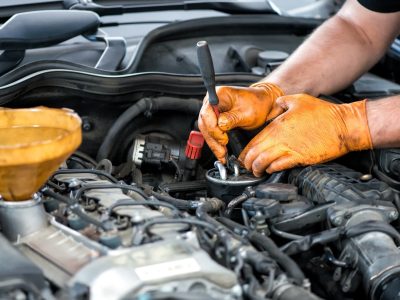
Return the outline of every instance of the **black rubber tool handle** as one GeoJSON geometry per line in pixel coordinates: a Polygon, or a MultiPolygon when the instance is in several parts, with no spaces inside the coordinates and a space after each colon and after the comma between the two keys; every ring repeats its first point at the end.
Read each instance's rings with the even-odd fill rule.
{"type": "Polygon", "coordinates": [[[218,118],[219,112],[217,107],[219,100],[216,92],[216,88],[215,73],[211,53],[209,49],[207,41],[198,41],[197,44],[197,53],[199,66],[205,86],[207,90],[209,97],[209,101],[212,106],[218,118]]]}

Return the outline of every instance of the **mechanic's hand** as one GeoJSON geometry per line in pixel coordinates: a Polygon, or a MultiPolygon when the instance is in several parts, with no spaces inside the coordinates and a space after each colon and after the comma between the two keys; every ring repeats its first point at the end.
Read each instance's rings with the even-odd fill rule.
{"type": "Polygon", "coordinates": [[[268,120],[277,116],[283,111],[280,106],[276,105],[275,101],[278,97],[283,95],[282,90],[274,84],[266,83],[257,83],[249,87],[234,87],[222,86],[217,88],[217,93],[219,100],[218,108],[221,113],[218,120],[208,100],[208,94],[204,99],[203,104],[198,121],[198,126],[211,150],[213,151],[215,155],[222,163],[226,163],[225,156],[227,152],[226,145],[228,142],[228,136],[226,132],[234,128],[238,127],[249,130],[257,128],[261,126],[268,120]]]}
{"type": "Polygon", "coordinates": [[[271,173],[294,167],[326,162],[345,154],[350,151],[372,149],[372,144],[366,114],[366,100],[356,102],[349,104],[333,104],[305,94],[284,96],[277,99],[276,103],[286,111],[278,117],[253,138],[240,155],[239,159],[248,170],[252,170],[255,176],[260,176],[266,172],[271,173]]]}

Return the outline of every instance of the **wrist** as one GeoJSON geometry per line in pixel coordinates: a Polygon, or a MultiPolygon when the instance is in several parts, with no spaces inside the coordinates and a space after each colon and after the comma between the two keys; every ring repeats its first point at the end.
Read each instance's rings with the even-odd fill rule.
{"type": "Polygon", "coordinates": [[[343,119],[345,126],[345,142],[347,147],[349,151],[356,151],[363,150],[372,149],[372,143],[371,136],[368,124],[367,114],[366,109],[366,100],[359,101],[347,104],[340,104],[342,114],[341,115],[343,119]]]}

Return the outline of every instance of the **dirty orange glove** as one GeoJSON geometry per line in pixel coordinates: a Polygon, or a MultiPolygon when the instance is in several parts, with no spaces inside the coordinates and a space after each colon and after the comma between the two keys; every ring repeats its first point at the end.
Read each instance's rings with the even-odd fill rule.
{"type": "Polygon", "coordinates": [[[218,120],[209,102],[207,94],[204,99],[203,104],[198,121],[198,126],[211,150],[213,151],[218,160],[225,163],[226,145],[228,142],[228,136],[226,132],[237,127],[248,130],[255,129],[263,125],[266,121],[279,115],[283,110],[275,104],[275,100],[283,94],[282,90],[276,85],[268,83],[256,83],[249,87],[234,87],[222,86],[217,88],[217,93],[219,100],[218,108],[221,113],[218,120]]]}
{"type": "Polygon", "coordinates": [[[250,142],[240,155],[239,160],[258,177],[266,172],[271,173],[298,166],[302,166],[324,162],[334,159],[351,151],[371,149],[372,145],[366,114],[366,100],[356,102],[349,104],[333,104],[304,94],[280,97],[276,101],[285,111],[265,128],[254,138],[250,142]]]}

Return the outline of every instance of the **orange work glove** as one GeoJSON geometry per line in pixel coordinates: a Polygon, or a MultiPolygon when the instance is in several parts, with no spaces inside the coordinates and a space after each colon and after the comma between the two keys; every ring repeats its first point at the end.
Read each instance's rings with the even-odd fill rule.
{"type": "Polygon", "coordinates": [[[366,100],[356,102],[349,104],[333,104],[305,94],[280,97],[276,101],[285,111],[260,132],[257,136],[253,138],[240,155],[239,159],[248,170],[252,170],[255,176],[261,176],[265,172],[272,173],[297,166],[301,166],[325,162],[334,159],[351,151],[371,149],[372,145],[366,114],[366,100]]]}
{"type": "Polygon", "coordinates": [[[284,94],[278,86],[270,83],[256,83],[249,87],[234,87],[222,86],[217,88],[217,93],[219,100],[218,108],[221,113],[218,120],[208,100],[208,94],[204,99],[198,121],[198,126],[211,150],[222,163],[226,163],[225,156],[227,152],[226,145],[228,141],[227,131],[238,127],[248,130],[255,129],[261,126],[268,120],[275,117],[284,111],[275,104],[275,100],[284,94]]]}

